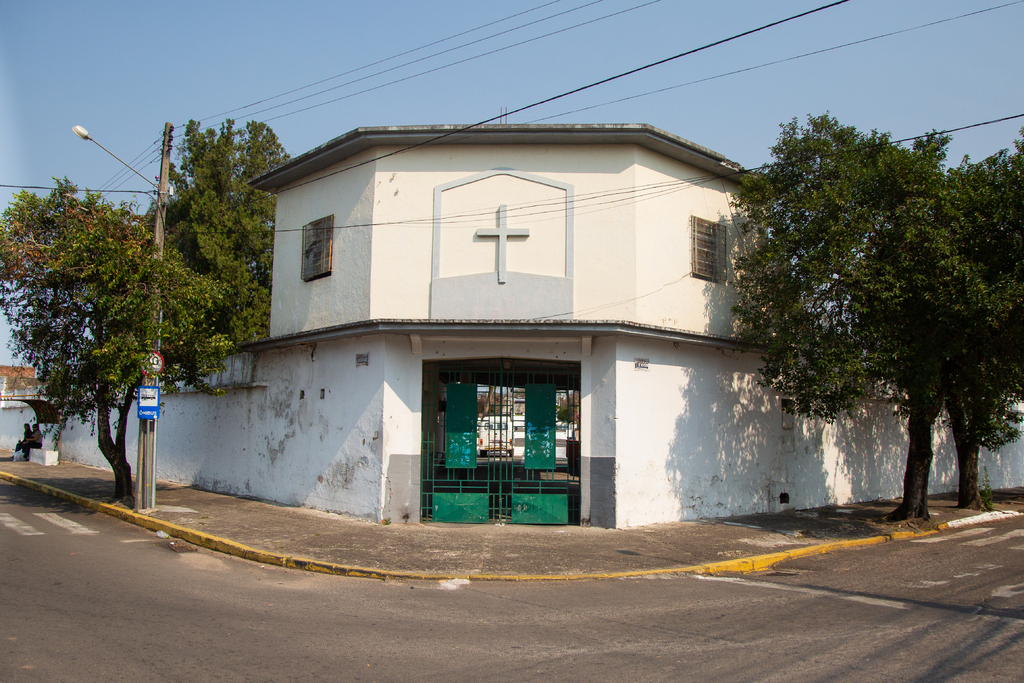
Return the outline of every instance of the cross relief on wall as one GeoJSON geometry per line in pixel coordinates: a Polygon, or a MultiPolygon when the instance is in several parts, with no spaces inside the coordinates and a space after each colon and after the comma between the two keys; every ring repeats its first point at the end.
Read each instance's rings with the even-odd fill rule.
{"type": "Polygon", "coordinates": [[[498,284],[507,284],[512,272],[532,274],[548,277],[573,278],[573,185],[510,169],[494,169],[436,186],[434,192],[432,280],[490,271],[498,284]],[[490,225],[479,226],[483,216],[492,216],[490,225]],[[482,260],[487,253],[491,254],[488,265],[482,260]],[[481,247],[494,244],[485,252],[481,247]]]}
{"type": "Polygon", "coordinates": [[[435,186],[430,297],[430,318],[435,319],[464,320],[515,320],[545,318],[571,319],[574,313],[573,262],[573,185],[510,169],[494,169],[435,186]]]}
{"type": "Polygon", "coordinates": [[[476,235],[480,237],[496,237],[497,257],[497,280],[499,284],[506,284],[507,260],[507,240],[511,237],[529,237],[529,228],[509,228],[507,224],[507,205],[501,204],[497,212],[497,228],[481,228],[476,231],[476,235]]]}

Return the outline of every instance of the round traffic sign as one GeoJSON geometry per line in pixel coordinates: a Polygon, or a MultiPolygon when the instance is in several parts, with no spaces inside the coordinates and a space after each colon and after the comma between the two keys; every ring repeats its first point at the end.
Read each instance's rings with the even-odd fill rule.
{"type": "Polygon", "coordinates": [[[150,351],[147,355],[143,370],[144,374],[158,374],[162,372],[164,368],[164,360],[161,354],[156,351],[150,351]]]}

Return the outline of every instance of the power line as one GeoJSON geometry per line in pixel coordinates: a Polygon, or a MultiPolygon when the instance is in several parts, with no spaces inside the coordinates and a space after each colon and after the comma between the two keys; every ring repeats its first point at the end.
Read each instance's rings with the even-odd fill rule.
{"type": "Polygon", "coordinates": [[[1024,0],[1016,0],[1011,2],[912,27],[805,53],[707,77],[634,95],[629,96],[532,120],[528,123],[537,123],[610,105],[620,103],[701,83],[763,68],[870,42],[946,23],[1024,3],[1024,0]]]}
{"type": "Polygon", "coordinates": [[[205,118],[217,118],[255,106],[349,75],[428,48],[509,20],[517,17],[522,16],[564,1],[565,0],[554,0],[532,8],[481,25],[426,44],[367,64],[306,85],[229,110],[205,118]]]}
{"type": "Polygon", "coordinates": [[[779,20],[683,52],[577,88],[484,120],[435,137],[429,140],[411,145],[337,170],[300,183],[293,184],[292,188],[297,187],[359,167],[424,146],[494,121],[505,116],[525,111],[646,70],[768,29],[801,18],[844,4],[851,0],[839,0],[834,2],[779,20]]]}
{"type": "MultiPolygon", "coordinates": [[[[264,122],[275,120],[354,97],[433,73],[540,40],[630,12],[661,2],[663,0],[650,0],[635,6],[525,40],[449,63],[348,94],[262,120],[264,122]]],[[[252,116],[297,102],[342,87],[349,84],[345,84],[251,113],[252,116]]],[[[349,82],[353,83],[371,78],[369,76],[349,82]]]]}
{"type": "MultiPolygon", "coordinates": [[[[508,29],[450,48],[363,76],[329,88],[246,114],[249,117],[314,97],[418,63],[516,31],[604,2],[606,0],[592,0],[586,4],[508,29]]],[[[287,92],[213,116],[215,118],[280,98],[335,79],[361,71],[397,58],[481,29],[562,1],[556,0],[539,7],[516,14],[423,46],[348,71],[287,92]]],[[[393,84],[387,83],[361,92],[367,92],[393,84]]],[[[475,59],[493,53],[488,52],[469,59],[475,59]]],[[[414,78],[434,70],[408,77],[414,78]]],[[[458,64],[465,60],[453,63],[458,64]]]]}
{"type": "MultiPolygon", "coordinates": [[[[87,192],[98,194],[122,193],[139,194],[150,194],[154,190],[89,190],[88,188],[76,189],[76,193],[87,192]]],[[[0,184],[0,187],[30,190],[28,189],[51,190],[59,189],[55,187],[22,185],[0,184]]]]}
{"type": "MultiPolygon", "coordinates": [[[[754,168],[737,170],[730,173],[702,175],[685,179],[662,181],[650,184],[605,190],[575,196],[569,204],[569,209],[575,211],[580,208],[593,212],[607,207],[612,208],[626,204],[656,198],[691,187],[700,187],[710,182],[737,177],[762,170],[771,166],[773,161],[754,168]]],[[[557,213],[565,211],[566,199],[559,198],[509,206],[507,210],[510,217],[515,213],[519,213],[519,218],[557,213]],[[526,213],[530,208],[539,210],[526,213]]],[[[1023,118],[1023,113],[956,127],[874,144],[867,147],[896,145],[937,135],[942,135],[1023,118]]],[[[370,227],[402,226],[432,228],[434,217],[425,216],[403,220],[348,224],[334,227],[336,229],[348,229],[370,227]]],[[[473,221],[490,218],[494,215],[493,209],[452,214],[444,217],[447,226],[469,227],[482,224],[473,221]]],[[[301,228],[275,229],[276,233],[301,232],[301,228]]]]}
{"type": "MultiPolygon", "coordinates": [[[[135,165],[149,152],[153,151],[154,146],[161,144],[162,140],[157,140],[148,146],[128,163],[126,166],[130,167],[135,165]]],[[[126,176],[130,173],[131,169],[123,166],[118,172],[99,187],[106,188],[110,186],[119,179],[126,176]]],[[[155,153],[159,154],[160,152],[158,147],[155,153]]],[[[147,162],[147,166],[153,162],[147,162]]],[[[123,179],[120,184],[123,184],[123,179]]]]}

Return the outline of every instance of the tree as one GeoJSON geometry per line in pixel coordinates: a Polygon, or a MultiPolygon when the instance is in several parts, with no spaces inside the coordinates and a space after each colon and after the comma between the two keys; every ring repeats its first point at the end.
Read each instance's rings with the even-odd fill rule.
{"type": "Polygon", "coordinates": [[[1013,411],[1013,404],[1024,400],[1024,202],[1024,139],[1016,141],[1016,154],[1004,150],[974,165],[966,158],[958,168],[949,171],[951,226],[965,275],[962,293],[966,318],[963,324],[965,342],[959,353],[950,359],[946,410],[956,446],[959,472],[958,507],[977,509],[981,507],[978,472],[979,447],[994,450],[1018,437],[1019,416],[1013,411]]]}
{"type": "Polygon", "coordinates": [[[222,335],[212,333],[207,323],[209,312],[221,303],[220,289],[212,280],[188,271],[172,248],[162,259],[156,258],[151,231],[129,204],[112,205],[91,192],[78,200],[76,187],[65,179],[45,198],[24,191],[16,196],[0,220],[0,307],[12,327],[14,353],[35,368],[46,396],[59,412],[63,426],[72,419],[95,424],[99,448],[115,473],[115,498],[132,499],[131,468],[127,461],[125,436],[136,385],[141,384],[143,361],[159,336],[166,365],[162,378],[167,391],[180,384],[209,391],[205,377],[219,369],[231,343],[222,335]],[[162,323],[156,316],[157,305],[162,312],[162,323]]]}
{"type": "Polygon", "coordinates": [[[273,255],[273,235],[276,201],[275,196],[248,186],[248,181],[289,159],[270,126],[250,120],[243,129],[235,129],[231,119],[221,125],[219,133],[210,128],[202,130],[198,121],[189,121],[179,153],[179,163],[170,169],[170,179],[176,191],[168,205],[166,219],[168,241],[178,249],[188,267],[198,273],[212,277],[225,288],[226,296],[214,316],[216,332],[227,335],[235,345],[268,335],[273,255]]]}
{"type": "Polygon", "coordinates": [[[958,254],[946,222],[945,137],[932,136],[907,147],[891,144],[887,134],[859,132],[826,115],[809,118],[806,128],[789,122],[772,150],[774,162],[744,178],[734,203],[747,219],[744,230],[753,245],[737,262],[739,300],[734,309],[746,340],[763,348],[762,382],[793,398],[796,412],[832,420],[853,409],[869,390],[889,399],[907,423],[909,441],[903,500],[890,518],[927,517],[927,482],[932,459],[931,432],[945,402],[948,359],[963,347],[957,325],[961,321],[958,254]]]}

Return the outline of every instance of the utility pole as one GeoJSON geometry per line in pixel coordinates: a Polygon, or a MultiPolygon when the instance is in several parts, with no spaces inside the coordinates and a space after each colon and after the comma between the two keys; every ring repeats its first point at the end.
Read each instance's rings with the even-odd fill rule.
{"type": "MultiPolygon", "coordinates": [[[[136,484],[135,507],[136,511],[150,510],[156,508],[155,493],[156,477],[157,419],[139,418],[139,443],[136,473],[136,484]]],[[[166,122],[164,131],[162,153],[154,227],[154,242],[158,258],[162,259],[163,255],[165,213],[168,196],[168,178],[173,124],[166,122]]],[[[159,373],[163,370],[161,358],[159,354],[161,344],[158,330],[153,356],[159,360],[159,368],[152,364],[146,369],[157,375],[155,384],[157,388],[156,397],[159,404],[159,373]]],[[[162,312],[158,304],[154,313],[157,323],[162,322],[162,312]]],[[[139,399],[141,407],[141,389],[139,399]]],[[[157,416],[160,408],[157,404],[157,416]]]]}

